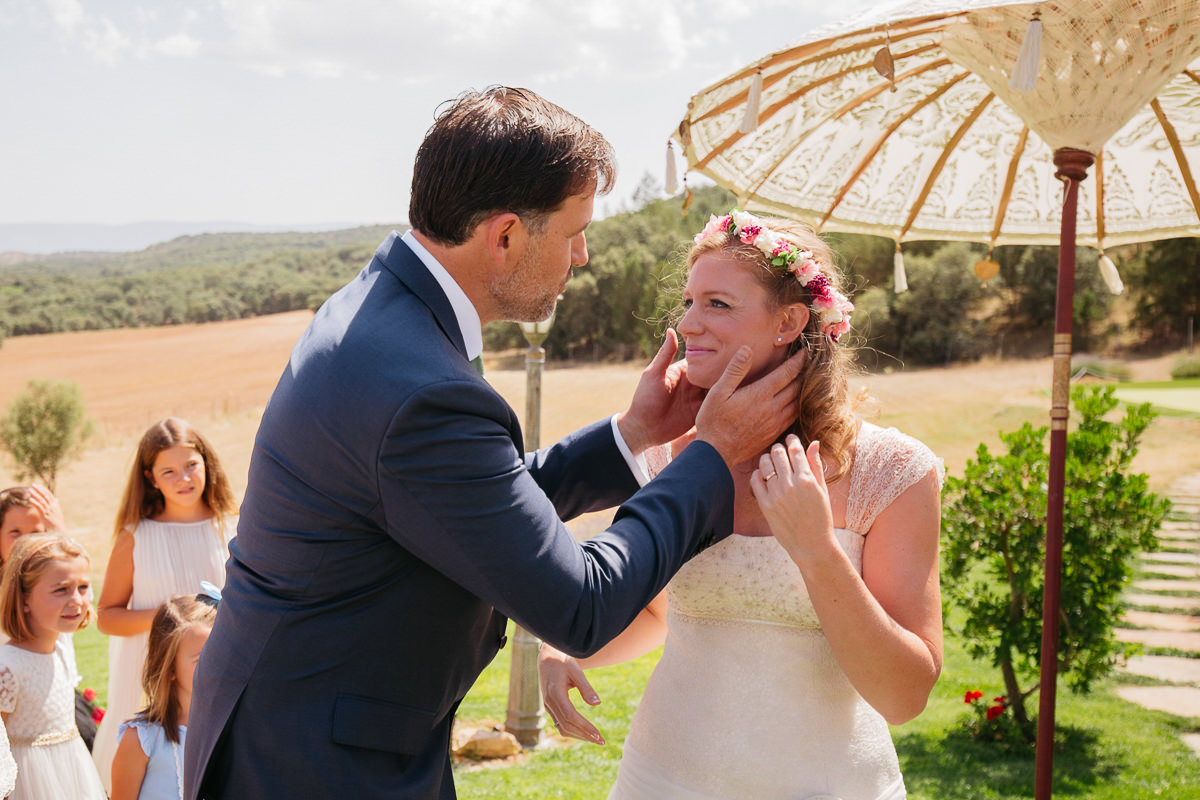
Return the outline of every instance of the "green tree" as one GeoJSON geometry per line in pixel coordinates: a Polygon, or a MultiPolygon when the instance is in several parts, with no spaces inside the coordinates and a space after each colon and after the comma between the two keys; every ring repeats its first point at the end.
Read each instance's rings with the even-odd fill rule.
{"type": "Polygon", "coordinates": [[[10,452],[17,463],[19,479],[37,478],[54,492],[58,472],[62,465],[79,453],[85,440],[93,428],[85,415],[85,405],[79,387],[71,381],[29,380],[25,390],[10,403],[0,423],[0,443],[10,452]]]}
{"type": "MultiPolygon", "coordinates": [[[[999,667],[1015,719],[1029,742],[1036,737],[1024,700],[1038,688],[1037,676],[1041,658],[1048,458],[1044,442],[1047,429],[1026,424],[1017,431],[1000,434],[1008,453],[993,455],[982,443],[961,479],[947,478],[943,520],[943,589],[947,602],[959,606],[965,614],[963,633],[970,655],[999,667]],[[1027,676],[1033,683],[1026,689],[1020,683],[1027,676]]],[[[1118,642],[1113,631],[1122,609],[1119,593],[1131,574],[1135,553],[1156,548],[1155,534],[1171,503],[1149,492],[1147,475],[1130,471],[1139,440],[1155,416],[1149,404],[1128,407],[1119,422],[1104,419],[1117,406],[1112,387],[1075,387],[1070,394],[1078,424],[1068,437],[1064,507],[1063,553],[1058,670],[1073,691],[1084,694],[1134,647],[1118,642]]]]}
{"type": "Polygon", "coordinates": [[[1136,317],[1141,328],[1156,340],[1168,345],[1177,345],[1183,342],[1187,332],[1189,317],[1193,322],[1193,330],[1200,321],[1200,238],[1180,238],[1152,243],[1146,250],[1140,268],[1132,270],[1131,282],[1137,293],[1136,317]]]}
{"type": "Polygon", "coordinates": [[[906,255],[909,290],[897,296],[890,288],[874,287],[864,292],[861,300],[856,297],[855,330],[861,332],[870,347],[906,363],[921,364],[948,364],[954,361],[977,358],[984,348],[985,332],[974,312],[984,294],[979,282],[968,266],[980,257],[973,247],[965,243],[951,243],[939,248],[930,256],[906,255]]]}

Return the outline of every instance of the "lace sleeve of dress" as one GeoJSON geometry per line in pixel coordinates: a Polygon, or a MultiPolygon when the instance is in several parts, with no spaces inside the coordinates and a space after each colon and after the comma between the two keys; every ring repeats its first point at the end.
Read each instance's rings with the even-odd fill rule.
{"type": "Polygon", "coordinates": [[[671,452],[670,445],[652,446],[643,452],[645,458],[649,477],[652,479],[665,469],[671,460],[671,452]]]}
{"type": "Polygon", "coordinates": [[[18,684],[15,676],[10,668],[5,665],[0,665],[0,712],[7,713],[11,713],[16,709],[18,693],[18,684]]]}
{"type": "Polygon", "coordinates": [[[850,476],[851,482],[847,504],[846,519],[848,528],[865,535],[878,515],[903,493],[932,470],[936,470],[940,489],[945,476],[944,463],[924,443],[893,428],[882,429],[864,422],[861,427],[850,476]]]}

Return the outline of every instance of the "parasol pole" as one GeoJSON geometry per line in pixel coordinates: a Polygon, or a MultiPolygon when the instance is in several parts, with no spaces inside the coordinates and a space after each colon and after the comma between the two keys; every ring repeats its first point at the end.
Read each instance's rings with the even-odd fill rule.
{"type": "Polygon", "coordinates": [[[1049,800],[1052,793],[1054,722],[1056,694],[1063,540],[1063,515],[1069,394],[1072,324],[1075,275],[1075,247],[1078,188],[1095,158],[1088,152],[1071,148],[1060,148],[1054,152],[1053,161],[1057,168],[1056,177],[1065,182],[1064,191],[1056,297],[1056,313],[1053,352],[1053,376],[1046,526],[1046,545],[1043,608],[1043,627],[1035,781],[1035,800],[1049,800]]]}

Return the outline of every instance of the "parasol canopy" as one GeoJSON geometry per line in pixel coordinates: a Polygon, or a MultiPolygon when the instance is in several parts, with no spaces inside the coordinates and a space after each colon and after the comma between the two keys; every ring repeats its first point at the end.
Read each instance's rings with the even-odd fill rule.
{"type": "MultiPolygon", "coordinates": [[[[866,12],[843,23],[821,29],[694,95],[673,137],[683,146],[688,165],[736,193],[743,207],[809,220],[818,230],[882,235],[900,242],[919,239],[976,241],[996,244],[1059,244],[1047,499],[1044,609],[1035,796],[1041,800],[1051,796],[1062,551],[1062,527],[1075,245],[1098,247],[1200,234],[1200,199],[1193,171],[1200,165],[1200,0],[1050,0],[1032,3],[1000,0],[917,0],[866,12]]],[[[1121,284],[1106,257],[1099,261],[1114,292],[1121,284]]],[[[896,291],[905,289],[902,260],[897,256],[896,291]]]]}
{"type": "Polygon", "coordinates": [[[1036,3],[924,0],[872,10],[814,32],[695,94],[673,138],[682,145],[689,169],[703,173],[735,193],[743,207],[798,216],[825,230],[881,235],[896,240],[965,240],[989,244],[1058,244],[1061,224],[1061,187],[1050,161],[1055,150],[1068,146],[1097,156],[1091,179],[1080,186],[1076,243],[1097,247],[1200,234],[1200,201],[1194,173],[1200,168],[1200,2],[1193,0],[1066,0],[1036,3]],[[1013,89],[1009,83],[1035,12],[1041,17],[1041,47],[1032,90],[1013,89]],[[740,131],[756,75],[762,80],[756,123],[748,134],[740,131]],[[893,68],[893,81],[881,76],[875,62],[893,68]]]}

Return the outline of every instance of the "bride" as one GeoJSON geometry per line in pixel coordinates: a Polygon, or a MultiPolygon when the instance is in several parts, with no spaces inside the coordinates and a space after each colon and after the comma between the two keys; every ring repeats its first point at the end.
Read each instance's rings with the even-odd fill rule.
{"type": "Polygon", "coordinates": [[[545,645],[538,662],[546,708],[562,734],[601,743],[601,734],[576,710],[567,693],[575,687],[590,705],[600,702],[582,670],[629,660],[666,643],[632,723],[611,798],[656,800],[713,798],[891,800],[906,794],[888,727],[919,715],[942,668],[942,628],[938,571],[940,462],[922,443],[893,429],[883,429],[856,418],[845,379],[852,353],[842,341],[853,307],[839,289],[840,277],[824,244],[809,228],[784,220],[755,217],[736,210],[710,220],[689,253],[683,316],[676,328],[686,343],[686,379],[700,388],[711,387],[739,346],[751,345],[755,362],[747,380],[765,373],[799,350],[807,351],[795,424],[783,442],[735,469],[735,534],[693,558],[624,632],[594,656],[579,661],[545,645]]]}

